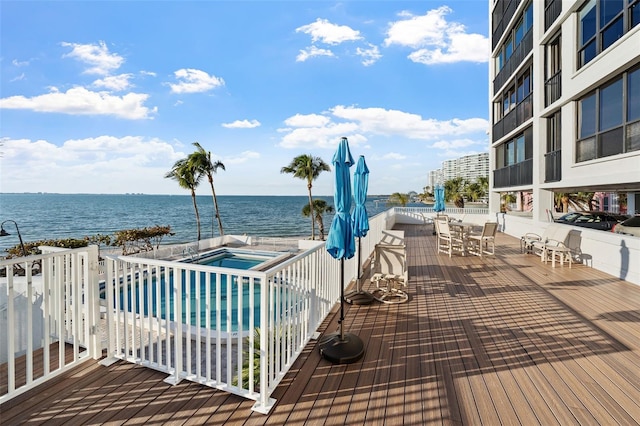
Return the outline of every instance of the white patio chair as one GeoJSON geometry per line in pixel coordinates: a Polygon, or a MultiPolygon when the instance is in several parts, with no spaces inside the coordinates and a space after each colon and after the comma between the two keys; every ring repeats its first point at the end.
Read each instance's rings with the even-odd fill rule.
{"type": "Polygon", "coordinates": [[[371,264],[372,269],[371,282],[376,284],[376,288],[372,293],[375,299],[383,303],[389,304],[406,302],[408,299],[408,294],[403,290],[408,284],[408,271],[406,263],[406,247],[403,245],[393,245],[377,244],[375,248],[373,260],[371,264]]]}
{"type": "Polygon", "coordinates": [[[473,254],[481,257],[485,254],[491,255],[495,255],[495,236],[498,226],[497,222],[486,222],[482,229],[482,233],[477,235],[473,234],[468,236],[469,252],[473,254]]]}
{"type": "Polygon", "coordinates": [[[452,233],[447,220],[436,220],[435,223],[438,241],[437,243],[438,247],[438,252],[447,253],[451,258],[453,251],[464,253],[464,241],[457,234],[452,233]]]}

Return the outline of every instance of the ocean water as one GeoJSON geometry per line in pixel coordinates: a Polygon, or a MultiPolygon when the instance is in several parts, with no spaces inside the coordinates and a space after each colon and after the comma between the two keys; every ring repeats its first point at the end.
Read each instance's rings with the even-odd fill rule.
{"type": "MultiPolygon", "coordinates": [[[[106,195],[78,194],[0,194],[0,221],[13,220],[17,222],[24,242],[46,239],[77,238],[98,234],[110,235],[119,230],[168,224],[176,235],[164,237],[163,244],[195,241],[197,237],[195,215],[190,195],[106,195]]],[[[301,210],[308,201],[307,196],[218,196],[218,202],[225,234],[245,234],[253,236],[284,237],[311,236],[310,218],[302,216],[301,210]]],[[[219,235],[217,222],[214,217],[212,196],[198,195],[197,202],[201,220],[202,239],[219,235]]],[[[9,248],[19,243],[14,223],[4,223],[4,229],[12,235],[0,238],[0,257],[9,248]]],[[[366,204],[368,215],[372,217],[388,208],[384,200],[379,197],[369,197],[366,204]]],[[[325,215],[325,235],[329,231],[332,215],[325,215]]],[[[333,197],[313,196],[325,200],[333,206],[333,197]]]]}

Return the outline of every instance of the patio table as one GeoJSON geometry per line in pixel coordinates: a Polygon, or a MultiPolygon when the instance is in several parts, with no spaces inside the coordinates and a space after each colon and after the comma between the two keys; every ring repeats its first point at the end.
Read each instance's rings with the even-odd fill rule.
{"type": "Polygon", "coordinates": [[[468,222],[459,222],[453,221],[449,223],[449,227],[452,228],[452,231],[458,233],[458,234],[463,242],[462,250],[461,254],[464,256],[467,248],[468,242],[468,236],[471,230],[475,227],[479,227],[483,226],[476,223],[468,222]]]}

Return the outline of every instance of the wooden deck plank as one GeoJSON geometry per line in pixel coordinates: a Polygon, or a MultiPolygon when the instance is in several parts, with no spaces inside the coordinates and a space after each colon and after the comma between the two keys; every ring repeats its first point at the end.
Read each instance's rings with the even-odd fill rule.
{"type": "MultiPolygon", "coordinates": [[[[254,425],[405,424],[636,424],[640,422],[640,341],[640,287],[579,264],[571,268],[552,268],[537,257],[520,253],[518,240],[499,233],[496,256],[482,257],[437,254],[431,230],[421,226],[400,225],[406,236],[409,271],[409,302],[399,305],[346,305],[345,328],[363,338],[367,352],[361,361],[346,365],[333,365],[319,355],[318,341],[311,341],[273,394],[278,401],[268,416],[251,411],[252,401],[185,381],[174,387],[161,382],[167,375],[123,362],[105,368],[90,360],[42,386],[0,406],[2,424],[133,424],[160,423],[173,425],[194,424],[254,425]]],[[[319,330],[329,333],[337,330],[337,305],[319,330]]],[[[23,368],[16,377],[26,377],[23,368]]]]}

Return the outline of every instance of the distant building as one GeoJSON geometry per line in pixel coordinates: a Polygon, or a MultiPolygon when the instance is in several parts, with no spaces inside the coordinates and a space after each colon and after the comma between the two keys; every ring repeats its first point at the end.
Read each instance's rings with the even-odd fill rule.
{"type": "MultiPolygon", "coordinates": [[[[586,0],[570,1],[494,0],[490,2],[491,16],[490,34],[492,54],[489,69],[491,131],[490,142],[490,210],[499,212],[501,193],[531,193],[532,220],[545,222],[554,205],[554,193],[596,192],[626,194],[627,213],[640,212],[640,0],[586,0]]],[[[601,209],[618,210],[618,196],[607,196],[599,200],[601,209]]]]}
{"type": "Polygon", "coordinates": [[[444,182],[459,177],[471,182],[476,181],[478,177],[489,177],[489,153],[481,153],[464,156],[457,159],[443,161],[441,169],[433,170],[429,172],[429,184],[432,189],[438,182],[444,182]]]}

